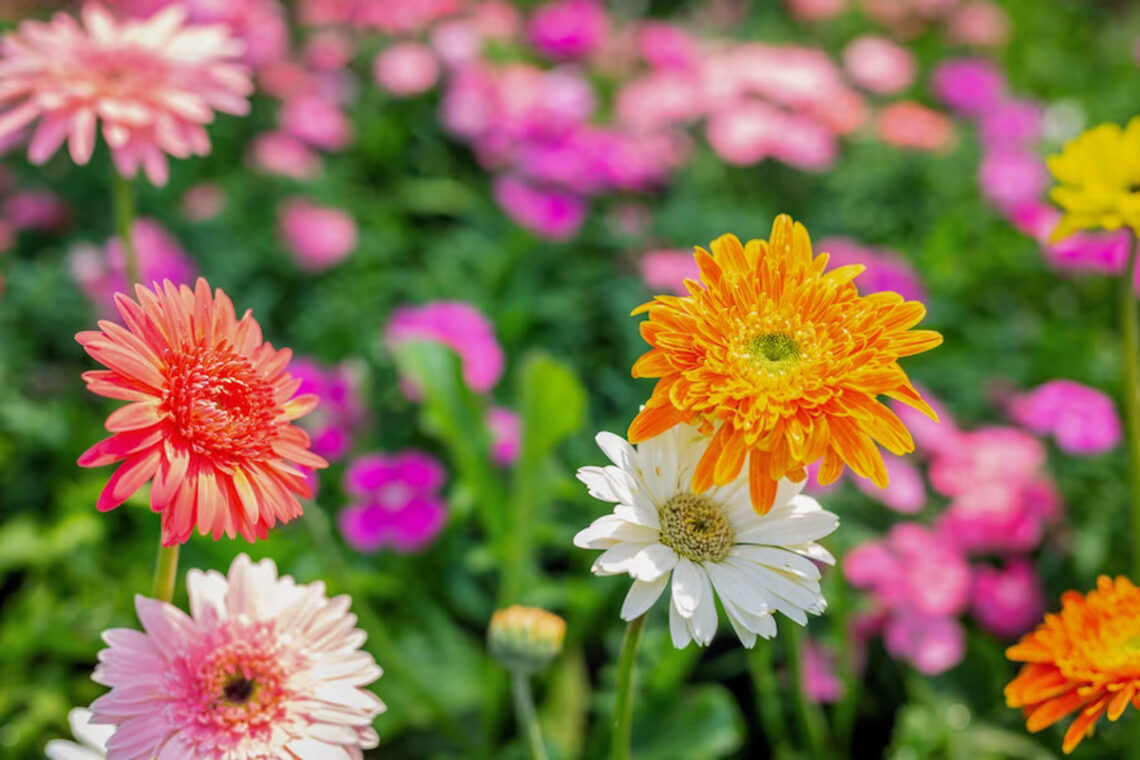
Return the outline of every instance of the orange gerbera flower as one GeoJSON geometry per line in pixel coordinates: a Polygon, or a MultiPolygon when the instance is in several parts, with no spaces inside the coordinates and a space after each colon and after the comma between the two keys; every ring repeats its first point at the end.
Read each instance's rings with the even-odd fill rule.
{"type": "Polygon", "coordinates": [[[120,292],[114,297],[126,328],[109,321],[99,321],[100,331],[79,332],[76,338],[90,356],[109,369],[83,373],[89,389],[100,395],[132,402],[109,415],[105,426],[113,434],[81,455],[79,465],[92,468],[121,461],[95,505],[101,511],[112,510],[151,479],[150,506],[162,515],[162,543],[167,546],[185,542],[195,528],[216,538],[240,534],[249,541],[264,537],[279,518],[283,523],[303,512],[295,494],[308,498],[312,493],[298,465],[312,468],[327,467],[327,461],[309,451],[308,434],[289,423],[316,407],[319,398],[311,394],[293,397],[301,382],[284,371],[292,352],[263,342],[260,328],[249,311],[238,321],[231,301],[220,289],[212,294],[206,280],[199,278],[194,290],[168,281],[152,290],[136,285],[137,303],[120,292]]]}
{"type": "Polygon", "coordinates": [[[876,398],[884,394],[938,418],[914,388],[896,360],[939,346],[942,336],[930,330],[909,330],[925,315],[925,307],[889,291],[860,296],[852,281],[864,268],[853,264],[825,272],[828,255],[814,256],[806,229],[783,214],[774,221],[770,241],[752,240],[744,247],[734,235],[725,235],[712,242],[712,253],[696,248],[700,282],[687,280],[688,297],[659,296],[633,313],[649,312],[640,332],[652,348],[633,365],[633,377],[660,377],[650,399],[628,429],[631,444],[649,439],[684,421],[698,426],[713,439],[693,472],[692,487],[696,493],[731,482],[748,462],[752,504],[759,513],[770,509],[781,476],[799,481],[806,476],[805,467],[821,459],[820,483],[834,482],[845,466],[885,487],[888,475],[876,442],[899,455],[913,450],[913,441],[902,421],[876,398]]]}
{"type": "Polygon", "coordinates": [[[1036,733],[1075,711],[1077,716],[1066,732],[1062,750],[1068,755],[1091,730],[1104,713],[1112,721],[1118,720],[1129,703],[1140,709],[1140,590],[1126,578],[1101,576],[1095,590],[1085,595],[1071,590],[1062,596],[1062,611],[1058,614],[1048,614],[1039,626],[1005,652],[1011,660],[1025,663],[1019,674],[1005,689],[1007,705],[1024,710],[1029,731],[1036,733]]]}

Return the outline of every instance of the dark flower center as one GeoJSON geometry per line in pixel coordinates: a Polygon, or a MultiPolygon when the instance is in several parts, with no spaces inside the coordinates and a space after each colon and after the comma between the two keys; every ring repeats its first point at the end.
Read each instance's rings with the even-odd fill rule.
{"type": "Polygon", "coordinates": [[[243,704],[249,700],[253,694],[255,685],[253,681],[239,674],[233,674],[226,682],[223,688],[224,699],[230,704],[237,705],[243,704]]]}

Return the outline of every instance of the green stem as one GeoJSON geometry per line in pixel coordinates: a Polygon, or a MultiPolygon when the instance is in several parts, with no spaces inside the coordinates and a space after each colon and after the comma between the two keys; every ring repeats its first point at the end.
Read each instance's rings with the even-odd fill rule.
{"type": "Polygon", "coordinates": [[[834,587],[831,607],[834,611],[839,629],[843,634],[838,655],[838,669],[843,688],[843,693],[836,707],[834,725],[836,752],[841,757],[849,755],[857,709],[860,689],[860,683],[856,675],[856,645],[852,627],[849,587],[844,579],[840,577],[834,587]]]}
{"type": "Polygon", "coordinates": [[[151,594],[152,598],[171,603],[176,582],[179,552],[179,545],[169,546],[160,545],[158,552],[151,594]]]}
{"type": "Polygon", "coordinates": [[[808,700],[804,687],[802,675],[804,641],[806,637],[806,629],[797,625],[784,626],[787,631],[784,637],[787,646],[789,675],[796,704],[796,720],[810,750],[810,757],[821,758],[828,756],[826,749],[826,727],[818,706],[808,700]]]}
{"type": "Polygon", "coordinates": [[[134,284],[139,282],[139,261],[133,238],[132,231],[135,214],[135,206],[132,182],[112,169],[112,191],[113,207],[116,232],[122,243],[125,259],[125,275],[128,286],[128,291],[132,290],[134,284]]]}
{"type": "Polygon", "coordinates": [[[749,664],[750,674],[756,693],[757,708],[772,758],[781,758],[788,755],[790,748],[787,744],[785,727],[781,707],[783,703],[774,675],[772,642],[760,639],[749,654],[749,664]]]}
{"type": "MultiPolygon", "coordinates": [[[[1125,273],[1120,283],[1120,325],[1123,344],[1123,401],[1127,430],[1127,442],[1129,458],[1128,477],[1130,491],[1133,580],[1140,579],[1140,394],[1140,352],[1137,335],[1137,302],[1134,291],[1138,249],[1133,235],[1129,242],[1129,255],[1125,273]]],[[[1131,757],[1140,760],[1140,722],[1132,728],[1131,757]]]]}
{"type": "Polygon", "coordinates": [[[530,675],[522,669],[513,669],[511,673],[511,681],[512,693],[518,726],[521,731],[525,731],[534,760],[547,760],[547,755],[530,685],[530,675]]]}
{"type": "Polygon", "coordinates": [[[646,622],[648,613],[644,613],[628,623],[623,639],[621,651],[619,656],[610,758],[612,760],[628,760],[630,755],[633,703],[633,685],[637,651],[646,622]]]}

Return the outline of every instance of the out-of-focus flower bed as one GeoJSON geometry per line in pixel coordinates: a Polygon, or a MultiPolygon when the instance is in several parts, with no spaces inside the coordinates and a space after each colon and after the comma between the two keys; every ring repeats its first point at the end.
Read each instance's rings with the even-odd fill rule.
{"type": "MultiPolygon", "coordinates": [[[[76,459],[100,438],[112,403],[87,393],[80,375],[94,368],[74,335],[116,315],[114,294],[126,288],[129,264],[111,217],[111,169],[138,174],[133,232],[141,282],[206,278],[255,315],[268,341],[294,350],[288,370],[322,403],[299,422],[330,468],[305,471],[314,494],[300,517],[253,544],[194,535],[182,548],[182,566],[224,570],[239,553],[273,558],[282,573],[348,594],[384,677],[370,688],[385,701],[377,758],[526,757],[511,719],[507,680],[485,652],[487,622],[504,602],[526,601],[566,618],[565,653],[536,680],[542,726],[559,759],[605,756],[626,581],[596,577],[572,537],[606,511],[573,477],[578,466],[598,462],[593,431],[624,432],[653,385],[628,374],[645,347],[631,309],[698,276],[691,250],[726,232],[764,238],[779,212],[803,221],[834,266],[861,264],[860,293],[888,289],[929,306],[925,324],[946,337],[939,349],[907,360],[907,371],[941,415],[940,424],[892,403],[915,437],[916,455],[887,457],[888,489],[854,476],[808,488],[843,525],[822,543],[839,561],[822,573],[829,612],[811,619],[799,673],[776,639],[772,672],[783,695],[798,681],[835,727],[835,756],[909,758],[1047,758],[1059,753],[1061,729],[1030,736],[1001,691],[1017,670],[1002,654],[1069,590],[1128,569],[1127,484],[1118,404],[1121,368],[1111,276],[1125,271],[1129,234],[1082,232],[1056,243],[1046,158],[1091,123],[1126,121],[1137,109],[1139,9],[1115,2],[1047,3],[1034,0],[844,0],[510,3],[499,0],[181,0],[190,23],[225,25],[254,86],[249,115],[240,115],[239,80],[210,91],[218,113],[201,144],[196,107],[173,97],[151,110],[173,114],[162,154],[141,149],[132,103],[109,115],[94,147],[85,144],[81,108],[67,125],[31,115],[61,91],[42,92],[21,112],[17,69],[0,69],[0,756],[39,758],[48,739],[71,736],[66,714],[106,692],[90,678],[104,629],[136,625],[133,596],[148,589],[158,531],[144,489],[107,515],[95,511],[109,472],[77,468],[76,459]],[[506,537],[484,535],[508,513],[526,515],[529,554],[504,568],[506,537]],[[449,350],[421,355],[424,341],[449,350]]],[[[634,737],[635,758],[809,757],[806,746],[772,734],[749,658],[724,624],[710,646],[674,649],[663,614],[643,641],[634,737]]],[[[1129,730],[1107,723],[1080,746],[1085,757],[1123,757],[1129,730]]],[[[0,29],[19,24],[80,3],[11,3],[0,7],[0,29]]],[[[171,0],[107,0],[108,12],[148,19],[171,0]]]]}

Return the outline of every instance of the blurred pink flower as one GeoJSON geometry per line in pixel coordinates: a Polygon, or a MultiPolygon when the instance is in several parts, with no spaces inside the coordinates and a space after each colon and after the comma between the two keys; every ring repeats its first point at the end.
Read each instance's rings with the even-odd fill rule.
{"type": "Polygon", "coordinates": [[[920,393],[938,416],[937,422],[909,406],[895,402],[890,405],[892,409],[911,433],[919,453],[926,455],[936,455],[955,449],[959,446],[958,439],[961,433],[948,409],[941,400],[922,387],[917,387],[920,393]]]}
{"type": "Polygon", "coordinates": [[[168,178],[167,154],[180,158],[208,154],[211,145],[204,126],[213,120],[215,111],[241,115],[248,113],[252,84],[239,58],[243,47],[221,26],[186,26],[186,9],[174,5],[144,21],[130,19],[118,21],[94,1],[83,4],[80,23],[67,13],[57,12],[49,23],[27,20],[0,41],[0,76],[6,81],[0,116],[0,140],[38,121],[28,148],[29,161],[42,164],[68,140],[71,158],[78,164],[87,164],[94,150],[99,119],[117,172],[132,178],[141,166],[152,183],[163,186],[168,178]]]}
{"type": "Polygon", "coordinates": [[[948,29],[948,36],[951,41],[976,47],[993,48],[1001,47],[1008,41],[1010,34],[1010,18],[1002,8],[993,3],[978,0],[973,2],[969,2],[956,9],[950,17],[948,29]]]}
{"type": "Polygon", "coordinates": [[[745,100],[719,109],[712,113],[706,125],[707,138],[714,152],[728,163],[736,165],[751,165],[757,163],[770,155],[772,145],[785,125],[783,114],[779,109],[765,102],[757,100],[745,100]]]}
{"type": "Polygon", "coordinates": [[[935,675],[945,672],[960,663],[965,655],[965,633],[960,623],[953,617],[929,616],[906,613],[888,618],[884,632],[884,643],[888,653],[897,658],[905,659],[921,672],[927,675],[935,675]]]}
{"type": "MultiPolygon", "coordinates": [[[[982,112],[979,118],[981,140],[985,146],[991,148],[1008,144],[1021,145],[1038,141],[1042,137],[1044,110],[1037,102],[1003,98],[982,112]]],[[[1037,159],[1043,164],[1043,160],[1037,159]]]]}
{"type": "Polygon", "coordinates": [[[357,379],[347,365],[343,364],[327,367],[305,357],[294,357],[287,371],[302,382],[297,394],[314,394],[320,398],[320,403],[314,411],[296,423],[311,435],[311,450],[329,460],[336,460],[346,455],[351,448],[355,431],[365,418],[364,406],[360,396],[357,379]]]}
{"type": "Polygon", "coordinates": [[[820,239],[815,249],[829,254],[829,268],[850,265],[863,265],[867,269],[855,279],[861,293],[884,291],[894,291],[908,300],[926,301],[926,293],[918,274],[905,258],[896,252],[888,249],[865,246],[850,238],[837,236],[820,239]]]}
{"type": "Polygon", "coordinates": [[[322,164],[320,156],[303,142],[292,136],[283,132],[268,132],[260,135],[253,140],[250,146],[247,161],[253,168],[266,172],[300,180],[313,178],[320,171],[322,164]]]}
{"type": "Polygon", "coordinates": [[[1060,513],[1061,503],[1055,487],[1042,474],[1033,480],[1022,484],[988,481],[983,481],[953,498],[936,523],[937,530],[949,542],[968,552],[1022,552],[1032,550],[1041,542],[1047,526],[1056,520],[1060,513]]]}
{"type": "Polygon", "coordinates": [[[495,463],[504,466],[514,463],[519,454],[521,444],[522,422],[518,415],[512,410],[506,407],[494,406],[489,409],[486,415],[486,423],[491,434],[490,451],[492,459],[495,463]]]}
{"type": "Polygon", "coordinates": [[[495,200],[508,216],[522,227],[540,236],[551,240],[562,241],[572,238],[578,231],[585,218],[587,209],[585,200],[578,195],[559,190],[538,187],[519,177],[507,174],[496,177],[493,188],[495,200]]]}
{"type": "Polygon", "coordinates": [[[503,371],[505,359],[495,335],[493,326],[481,312],[469,304],[453,301],[437,301],[418,306],[402,306],[395,311],[385,328],[385,339],[391,348],[407,340],[423,340],[440,342],[455,351],[461,358],[464,380],[474,391],[488,392],[498,381],[503,371]]]}
{"type": "Polygon", "coordinates": [[[185,218],[194,222],[206,221],[215,217],[222,211],[225,203],[225,198],[220,186],[212,182],[201,182],[188,189],[183,195],[180,202],[180,209],[185,218]]]}
{"type": "Polygon", "coordinates": [[[926,490],[920,471],[906,458],[885,453],[884,460],[889,479],[888,486],[881,489],[865,478],[853,478],[857,488],[869,497],[878,501],[892,510],[904,514],[914,514],[921,511],[926,502],[926,490]]]}
{"type": "Polygon", "coordinates": [[[636,130],[651,130],[689,122],[700,117],[704,110],[703,95],[699,80],[687,73],[671,70],[648,72],[623,84],[616,96],[615,106],[619,122],[636,130]]]}
{"type": "Polygon", "coordinates": [[[316,272],[336,265],[348,256],[356,247],[358,235],[356,223],[348,213],[336,208],[317,205],[303,199],[296,198],[285,202],[278,209],[279,223],[282,234],[291,253],[300,267],[308,271],[316,272]]]}
{"type": "Polygon", "coordinates": [[[347,117],[338,105],[322,95],[303,95],[289,98],[282,106],[278,118],[280,127],[282,131],[317,148],[328,151],[338,151],[346,148],[352,138],[352,127],[347,117]]]}
{"type": "Polygon", "coordinates": [[[667,70],[694,71],[699,63],[700,52],[698,42],[689,32],[677,25],[659,21],[644,21],[637,30],[637,42],[642,58],[653,68],[667,70]]]}
{"type": "Polygon", "coordinates": [[[771,157],[790,166],[807,171],[824,171],[833,164],[838,154],[838,144],[833,133],[813,118],[802,114],[784,114],[779,128],[772,137],[769,148],[771,157]]]}
{"type": "Polygon", "coordinates": [[[855,39],[847,45],[842,56],[846,70],[854,82],[866,89],[879,94],[889,94],[904,90],[912,84],[916,75],[916,65],[913,55],[906,49],[889,39],[877,36],[865,35],[855,39]]]}
{"type": "MultiPolygon", "coordinates": [[[[109,239],[103,247],[88,245],[75,246],[68,254],[68,267],[74,279],[91,301],[106,315],[116,314],[114,293],[132,293],[126,277],[126,259],[120,239],[116,236],[109,239]]],[[[192,282],[197,268],[175,238],[156,221],[139,217],[132,226],[132,239],[138,257],[139,281],[145,283],[169,280],[173,282],[192,282]]]]}
{"type": "Polygon", "coordinates": [[[352,38],[342,30],[334,29],[327,29],[318,32],[307,40],[304,50],[304,61],[309,67],[320,70],[331,70],[340,69],[346,66],[351,62],[354,51],[354,44],[352,38]]]}
{"type": "Polygon", "coordinates": [[[1044,592],[1038,575],[1030,562],[1022,558],[1015,558],[1008,561],[1004,568],[976,567],[972,597],[972,614],[982,628],[999,637],[1013,639],[1030,630],[1038,623],[1045,610],[1044,592]]]}
{"type": "Polygon", "coordinates": [[[988,484],[1008,484],[1018,487],[1035,479],[1045,462],[1046,450],[1034,436],[1012,427],[984,427],[973,431],[961,433],[954,438],[953,445],[939,452],[930,465],[929,476],[933,488],[941,494],[954,497],[988,484]]]}
{"type": "Polygon", "coordinates": [[[992,62],[985,59],[949,59],[938,67],[932,76],[932,85],[936,97],[953,110],[963,115],[977,116],[996,106],[1004,96],[1006,85],[1003,75],[992,62]]]}
{"type": "Polygon", "coordinates": [[[978,181],[984,195],[1000,209],[1006,211],[1035,202],[1050,183],[1051,179],[1043,161],[1035,154],[1016,146],[987,151],[984,155],[978,171],[978,181]]]}
{"type": "Polygon", "coordinates": [[[446,507],[438,493],[444,484],[445,472],[441,464],[429,454],[412,449],[393,455],[376,453],[355,458],[349,464],[344,476],[343,487],[353,502],[339,513],[338,524],[346,543],[358,551],[373,552],[388,546],[400,552],[413,552],[424,548],[440,533],[446,520],[446,507]]]}
{"type": "Polygon", "coordinates": [[[845,89],[840,69],[825,52],[816,49],[789,45],[775,46],[757,42],[749,42],[738,46],[729,53],[730,65],[735,68],[735,76],[746,91],[791,108],[804,108],[817,104],[826,104],[832,95],[845,89]]]}
{"type": "Polygon", "coordinates": [[[645,252],[641,258],[639,265],[642,278],[648,287],[655,292],[661,291],[681,295],[688,294],[683,282],[686,278],[699,280],[699,273],[693,252],[686,250],[671,250],[660,249],[645,252]]]}
{"type": "Polygon", "coordinates": [[[816,703],[836,703],[842,696],[844,691],[843,684],[836,672],[836,655],[822,644],[809,639],[804,646],[800,674],[804,692],[808,699],[816,703]]]}
{"type": "Polygon", "coordinates": [[[795,18],[804,21],[825,21],[840,15],[846,10],[849,0],[787,0],[788,9],[795,18]]]}
{"type": "MultiPolygon", "coordinates": [[[[448,69],[457,69],[477,62],[483,51],[483,35],[472,19],[460,18],[447,21],[436,26],[431,33],[430,42],[431,49],[440,63],[448,69]]],[[[374,80],[383,87],[378,73],[379,55],[373,65],[374,80]]]]}
{"type": "MultiPolygon", "coordinates": [[[[1057,243],[1045,243],[1042,250],[1050,264],[1057,268],[1110,274],[1121,273],[1126,265],[1129,247],[1132,243],[1130,234],[1126,229],[1107,233],[1093,232],[1078,232],[1057,243]]],[[[1053,207],[1048,207],[1050,221],[1044,231],[1046,237],[1051,233],[1059,216],[1053,207]]]]}
{"type": "Polygon", "coordinates": [[[850,551],[845,559],[843,568],[846,578],[856,587],[868,589],[879,604],[886,610],[914,612],[926,616],[956,615],[968,606],[971,578],[969,566],[957,547],[918,523],[908,522],[896,524],[883,539],[862,544],[850,551]]]}
{"type": "Polygon", "coordinates": [[[527,36],[531,43],[541,54],[556,60],[569,60],[583,58],[595,51],[603,43],[609,24],[605,9],[597,0],[556,0],[539,7],[531,16],[527,29],[527,36]]]}
{"type": "Polygon", "coordinates": [[[1028,392],[1014,398],[1009,404],[1009,413],[1014,421],[1039,434],[1052,434],[1061,450],[1074,454],[1098,454],[1112,449],[1120,442],[1122,433],[1120,420],[1113,399],[1101,391],[1070,380],[1057,379],[1047,382],[1028,392]]]}
{"type": "Polygon", "coordinates": [[[66,203],[53,193],[45,190],[18,190],[4,199],[0,216],[17,229],[28,229],[48,232],[61,230],[69,224],[71,215],[70,210],[66,203]]]}
{"type": "Polygon", "coordinates": [[[887,106],[879,113],[876,126],[879,136],[886,142],[899,147],[930,151],[941,151],[949,149],[956,139],[953,123],[945,115],[912,101],[900,101],[887,106]]]}
{"type": "Polygon", "coordinates": [[[419,94],[430,90],[437,83],[440,73],[440,63],[432,49],[425,45],[413,42],[403,42],[394,45],[379,53],[374,60],[373,69],[373,77],[377,84],[392,95],[403,97],[419,94]]]}

